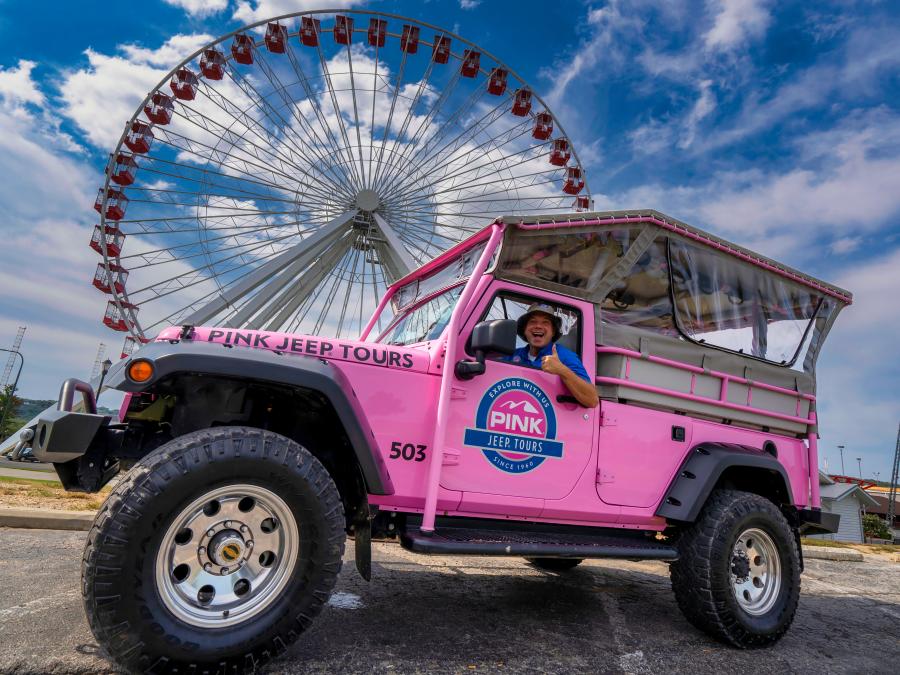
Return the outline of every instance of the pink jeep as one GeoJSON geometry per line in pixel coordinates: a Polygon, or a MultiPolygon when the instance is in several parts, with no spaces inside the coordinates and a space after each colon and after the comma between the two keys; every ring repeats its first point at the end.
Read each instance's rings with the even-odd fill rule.
{"type": "Polygon", "coordinates": [[[33,453],[54,464],[67,490],[96,491],[122,469],[129,468],[97,516],[84,553],[83,586],[91,629],[108,654],[124,669],[249,671],[284,650],[311,622],[327,600],[339,573],[347,534],[354,538],[357,570],[369,580],[372,538],[398,538],[401,546],[422,554],[517,556],[542,569],[565,571],[588,557],[667,560],[677,602],[690,623],[737,648],[771,644],[787,632],[797,607],[803,563],[798,539],[803,531],[836,531],[838,517],[819,510],[814,367],[825,337],[851,294],[653,211],[580,214],[569,219],[503,218],[390,287],[363,334],[355,341],[227,327],[173,326],[109,373],[106,385],[128,393],[118,421],[94,413],[91,387],[70,379],[64,386],[59,411],[44,415],[34,430],[33,453]],[[589,373],[595,373],[600,407],[581,408],[557,376],[510,359],[517,342],[516,319],[536,301],[551,306],[562,325],[560,344],[577,353],[589,373]],[[85,412],[71,412],[75,392],[83,393],[85,412]]]}

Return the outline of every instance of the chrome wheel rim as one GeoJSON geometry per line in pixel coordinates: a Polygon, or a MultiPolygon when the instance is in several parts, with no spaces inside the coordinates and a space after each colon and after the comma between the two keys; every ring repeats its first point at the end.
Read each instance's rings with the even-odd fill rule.
{"type": "Polygon", "coordinates": [[[733,548],[730,569],[731,584],[736,599],[741,608],[750,615],[757,616],[762,615],[770,611],[778,599],[782,583],[781,563],[777,548],[772,538],[765,531],[751,527],[740,534],[733,548]]]}
{"type": "Polygon", "coordinates": [[[194,500],[179,512],[166,530],[156,557],[155,574],[157,588],[163,604],[178,619],[196,627],[225,627],[245,621],[266,609],[278,598],[290,579],[297,562],[300,536],[296,520],[284,500],[270,490],[251,484],[235,484],[211,490],[194,500]]]}

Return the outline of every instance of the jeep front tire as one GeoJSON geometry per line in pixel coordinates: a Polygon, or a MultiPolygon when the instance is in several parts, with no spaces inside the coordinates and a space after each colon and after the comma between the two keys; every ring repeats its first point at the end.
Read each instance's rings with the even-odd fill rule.
{"type": "Polygon", "coordinates": [[[717,490],[712,493],[697,522],[684,531],[678,542],[680,558],[670,566],[672,587],[680,609],[692,624],[718,639],[741,648],[769,645],[781,638],[791,625],[798,603],[800,588],[800,562],[795,536],[783,514],[770,500],[756,494],[732,490],[717,490]]]}
{"type": "Polygon", "coordinates": [[[267,431],[243,427],[223,427],[191,433],[174,440],[139,461],[103,505],[90,532],[83,560],[84,603],[92,632],[105,652],[127,672],[250,672],[286,649],[318,615],[333,589],[343,559],[345,522],[341,500],[333,480],[319,461],[295,441],[267,431]]]}

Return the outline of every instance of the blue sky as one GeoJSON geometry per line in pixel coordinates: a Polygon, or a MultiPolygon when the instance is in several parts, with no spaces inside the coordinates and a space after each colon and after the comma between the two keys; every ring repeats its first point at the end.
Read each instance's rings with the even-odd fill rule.
{"type": "Polygon", "coordinates": [[[309,0],[177,0],[118,3],[92,1],[35,3],[0,1],[0,203],[4,216],[0,221],[0,345],[9,346],[18,325],[28,324],[24,348],[27,365],[20,387],[24,396],[53,398],[64,376],[88,376],[99,341],[117,355],[122,339],[99,324],[106,300],[88,284],[97,260],[86,244],[94,219],[91,206],[106,154],[113,149],[123,122],[158,79],[181,58],[210,39],[252,21],[291,11],[350,5],[405,15],[454,30],[503,59],[545,97],[577,146],[598,208],[655,208],[852,290],[856,302],[839,319],[819,364],[822,452],[831,471],[839,470],[836,444],[845,444],[846,472],[856,474],[856,457],[862,457],[863,473],[888,478],[900,411],[897,338],[900,321],[900,6],[889,2],[779,2],[744,0],[595,2],[401,1],[316,3],[309,0]]]}

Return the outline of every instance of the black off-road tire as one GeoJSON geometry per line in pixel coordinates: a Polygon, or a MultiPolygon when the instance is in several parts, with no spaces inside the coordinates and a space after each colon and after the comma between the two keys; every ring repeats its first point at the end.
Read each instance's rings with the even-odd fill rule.
{"type": "Polygon", "coordinates": [[[542,570],[554,572],[566,572],[574,568],[584,561],[583,559],[573,558],[526,558],[527,561],[535,567],[542,570]]]}
{"type": "Polygon", "coordinates": [[[159,448],[138,462],[105,501],[90,530],[82,564],[82,583],[86,613],[93,634],[106,654],[127,672],[182,673],[249,673],[285,650],[307,628],[329,598],[341,567],[345,541],[345,521],[341,499],[333,480],[319,461],[298,443],[274,433],[247,427],[221,427],[186,434],[159,448]],[[200,628],[178,619],[162,602],[154,570],[163,535],[179,512],[206,491],[239,483],[259,486],[278,496],[294,516],[300,534],[296,562],[286,584],[257,615],[227,628],[200,628]]]}
{"type": "Polygon", "coordinates": [[[798,603],[800,590],[800,562],[796,539],[788,522],[777,506],[764,497],[748,492],[721,489],[712,492],[697,522],[682,533],[678,543],[680,558],[670,566],[671,584],[679,607],[690,623],[719,640],[739,648],[761,647],[773,644],[784,635],[792,623],[798,603]],[[768,534],[775,546],[780,564],[781,585],[771,607],[761,615],[750,614],[737,602],[732,582],[733,549],[739,536],[749,528],[756,528],[768,534]]]}

